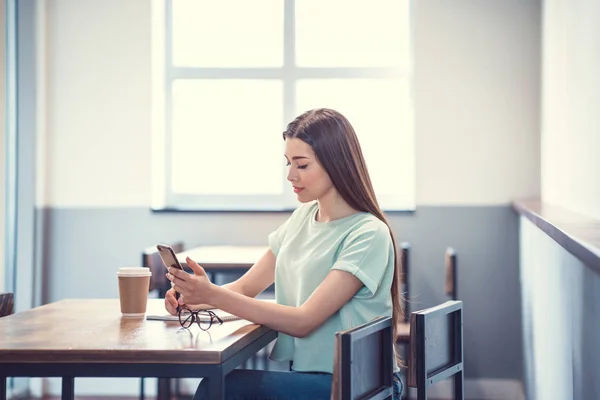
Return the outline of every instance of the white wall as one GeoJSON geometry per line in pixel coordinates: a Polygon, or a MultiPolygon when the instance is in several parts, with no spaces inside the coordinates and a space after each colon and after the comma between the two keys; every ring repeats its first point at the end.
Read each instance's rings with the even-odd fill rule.
{"type": "MultiPolygon", "coordinates": [[[[538,71],[539,67],[539,1],[458,0],[449,2],[420,0],[414,3],[416,131],[416,196],[418,205],[471,204],[507,204],[514,199],[539,195],[538,71]]],[[[107,1],[56,0],[47,4],[47,91],[46,186],[37,204],[58,208],[85,207],[150,206],[150,192],[151,50],[150,35],[151,27],[150,2],[145,0],[107,1]]]]}
{"type": "Polygon", "coordinates": [[[416,9],[415,42],[414,46],[415,58],[417,204],[496,204],[509,203],[516,198],[539,196],[539,40],[540,36],[539,1],[454,0],[450,1],[418,0],[412,2],[416,9]]]}
{"type": "Polygon", "coordinates": [[[600,104],[600,2],[596,0],[575,0],[567,2],[560,0],[545,0],[543,11],[542,140],[542,196],[544,201],[560,205],[568,209],[600,219],[600,104]]]}
{"type": "Polygon", "coordinates": [[[46,156],[44,161],[47,173],[44,197],[38,199],[38,204],[58,207],[131,206],[150,206],[151,85],[150,66],[151,1],[141,0],[118,1],[74,0],[57,0],[46,3],[47,103],[46,156]]]}

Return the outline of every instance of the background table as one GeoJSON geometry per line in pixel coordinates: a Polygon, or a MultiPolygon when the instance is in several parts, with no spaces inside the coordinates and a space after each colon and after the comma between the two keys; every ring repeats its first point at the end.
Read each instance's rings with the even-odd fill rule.
{"type": "Polygon", "coordinates": [[[260,259],[269,248],[268,246],[200,246],[177,254],[179,261],[186,265],[185,260],[188,256],[202,266],[207,273],[224,272],[244,272],[260,259]]]}

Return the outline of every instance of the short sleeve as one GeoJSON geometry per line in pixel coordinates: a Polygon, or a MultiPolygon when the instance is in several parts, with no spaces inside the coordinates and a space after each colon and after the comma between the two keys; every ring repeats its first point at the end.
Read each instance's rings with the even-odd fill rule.
{"type": "Polygon", "coordinates": [[[394,255],[391,237],[388,227],[382,221],[372,221],[363,225],[348,235],[332,268],[348,272],[352,274],[356,277],[366,286],[358,292],[357,296],[368,298],[374,296],[384,277],[390,262],[393,269],[393,259],[394,255]]]}
{"type": "Polygon", "coordinates": [[[268,239],[269,246],[273,253],[277,257],[280,250],[288,228],[292,216],[290,216],[278,229],[269,234],[268,239]]]}

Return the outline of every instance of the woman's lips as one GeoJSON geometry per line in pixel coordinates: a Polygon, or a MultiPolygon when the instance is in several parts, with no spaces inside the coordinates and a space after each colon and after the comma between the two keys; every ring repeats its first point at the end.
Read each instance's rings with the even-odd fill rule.
{"type": "Polygon", "coordinates": [[[293,189],[295,193],[299,193],[303,190],[305,189],[301,188],[294,187],[293,189]]]}

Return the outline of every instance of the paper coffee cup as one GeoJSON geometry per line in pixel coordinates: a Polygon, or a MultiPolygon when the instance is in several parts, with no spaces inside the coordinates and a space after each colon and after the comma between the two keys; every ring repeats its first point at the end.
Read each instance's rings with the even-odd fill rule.
{"type": "Polygon", "coordinates": [[[144,316],[146,312],[147,301],[151,274],[150,268],[140,267],[123,267],[118,270],[117,274],[119,286],[119,292],[121,311],[123,317],[135,317],[144,316]]]}

